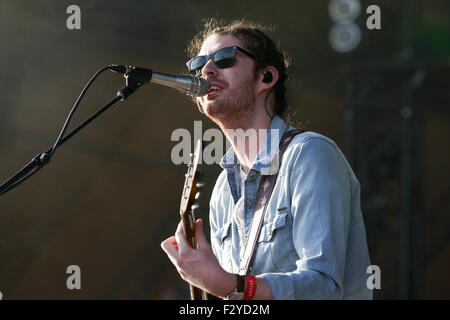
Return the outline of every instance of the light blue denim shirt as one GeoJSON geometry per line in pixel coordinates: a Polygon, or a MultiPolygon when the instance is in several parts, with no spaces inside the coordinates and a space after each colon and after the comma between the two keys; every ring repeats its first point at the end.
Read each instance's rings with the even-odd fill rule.
{"type": "MultiPolygon", "coordinates": [[[[369,276],[366,272],[370,262],[362,213],[360,206],[360,185],[352,170],[341,151],[331,139],[314,132],[304,132],[296,136],[285,151],[275,187],[269,202],[249,274],[262,276],[268,284],[274,299],[372,299],[372,292],[366,283],[369,276]]],[[[213,251],[222,267],[228,272],[238,273],[241,250],[245,247],[254,210],[254,206],[259,183],[262,174],[272,174],[278,170],[278,166],[273,165],[278,158],[278,144],[285,130],[293,128],[287,126],[277,115],[271,122],[266,139],[241,188],[240,165],[232,147],[222,159],[221,166],[225,169],[218,178],[211,197],[210,206],[211,240],[213,251]],[[243,220],[235,219],[239,212],[243,220]],[[239,227],[239,221],[245,222],[239,227]]]]}

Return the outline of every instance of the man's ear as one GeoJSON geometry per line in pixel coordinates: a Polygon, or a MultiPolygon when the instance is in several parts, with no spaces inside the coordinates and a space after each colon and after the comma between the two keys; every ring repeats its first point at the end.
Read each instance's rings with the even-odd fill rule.
{"type": "Polygon", "coordinates": [[[272,66],[268,66],[263,69],[259,71],[257,82],[258,80],[257,91],[259,93],[268,90],[272,89],[273,87],[277,82],[279,77],[279,73],[277,69],[272,66]]]}

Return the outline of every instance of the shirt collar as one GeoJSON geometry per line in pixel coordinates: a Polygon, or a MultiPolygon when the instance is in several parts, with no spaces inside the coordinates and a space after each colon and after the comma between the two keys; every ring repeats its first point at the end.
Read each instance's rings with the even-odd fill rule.
{"type": "MultiPolygon", "coordinates": [[[[263,175],[271,175],[277,173],[279,165],[278,153],[278,149],[281,138],[288,127],[284,121],[279,116],[275,116],[270,123],[267,133],[265,141],[253,164],[251,169],[259,172],[263,175]]],[[[221,160],[220,165],[223,168],[228,170],[234,168],[238,169],[240,164],[235,153],[233,148],[231,147],[221,160]]]]}

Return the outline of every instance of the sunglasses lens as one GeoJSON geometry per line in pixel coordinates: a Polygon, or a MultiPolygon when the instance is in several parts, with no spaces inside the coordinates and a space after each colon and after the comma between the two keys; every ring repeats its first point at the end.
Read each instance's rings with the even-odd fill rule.
{"type": "Polygon", "coordinates": [[[214,55],[213,60],[217,67],[222,68],[228,68],[232,66],[233,66],[235,59],[235,48],[231,47],[227,47],[217,51],[214,55]]]}
{"type": "Polygon", "coordinates": [[[197,75],[201,70],[205,64],[205,57],[203,56],[199,56],[192,59],[188,62],[188,67],[191,73],[197,75]]]}
{"type": "MultiPolygon", "coordinates": [[[[222,49],[221,49],[212,54],[212,58],[215,65],[219,68],[228,68],[234,65],[235,59],[236,47],[227,47],[222,49]]],[[[187,66],[192,75],[200,76],[202,69],[210,58],[211,56],[198,56],[187,62],[187,66]]]]}

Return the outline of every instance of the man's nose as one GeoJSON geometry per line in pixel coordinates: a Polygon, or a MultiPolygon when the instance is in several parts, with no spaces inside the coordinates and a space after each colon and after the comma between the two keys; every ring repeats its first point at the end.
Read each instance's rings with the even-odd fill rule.
{"type": "Polygon", "coordinates": [[[204,75],[207,77],[213,77],[217,76],[218,70],[211,58],[210,58],[207,62],[202,69],[202,75],[204,75]]]}

